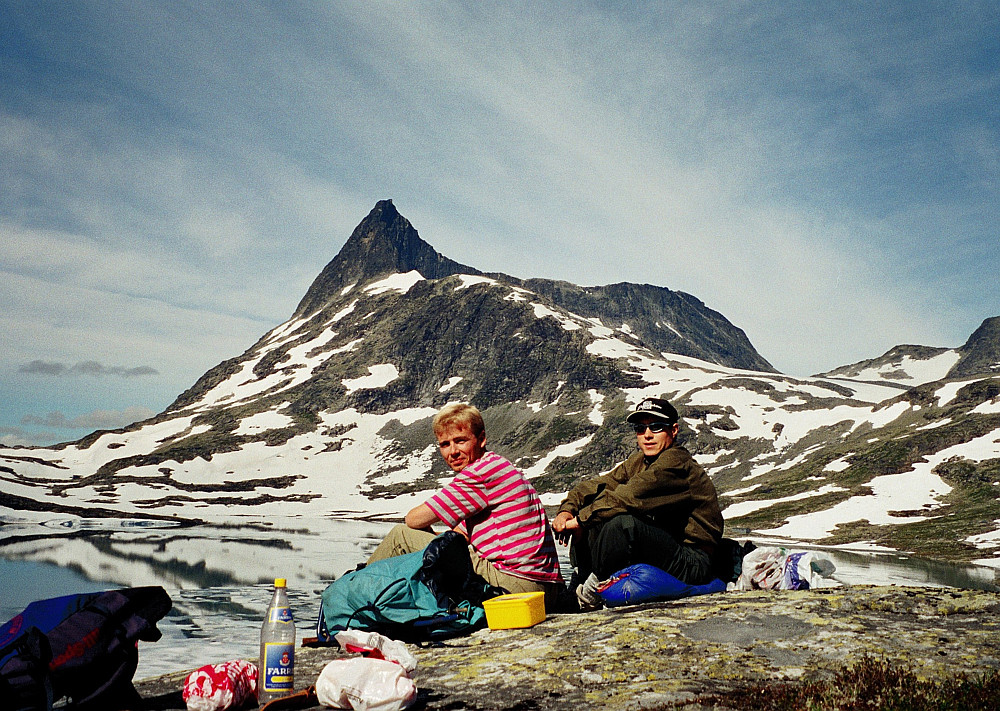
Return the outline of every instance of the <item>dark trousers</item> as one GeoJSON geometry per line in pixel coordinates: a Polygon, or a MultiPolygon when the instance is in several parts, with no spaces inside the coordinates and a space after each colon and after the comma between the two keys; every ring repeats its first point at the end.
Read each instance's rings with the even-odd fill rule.
{"type": "Polygon", "coordinates": [[[703,584],[711,578],[711,561],[707,553],[694,547],[682,545],[666,531],[632,515],[621,514],[600,525],[587,529],[574,539],[570,554],[571,562],[577,570],[581,581],[586,579],[592,571],[602,581],[620,570],[634,564],[645,563],[661,569],[688,584],[703,584]]]}

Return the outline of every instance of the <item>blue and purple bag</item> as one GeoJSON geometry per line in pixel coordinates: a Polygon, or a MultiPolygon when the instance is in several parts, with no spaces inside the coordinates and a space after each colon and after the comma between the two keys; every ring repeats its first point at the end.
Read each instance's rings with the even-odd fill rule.
{"type": "Polygon", "coordinates": [[[71,595],[34,602],[0,628],[0,711],[48,711],[56,701],[67,698],[66,709],[77,711],[110,711],[135,704],[139,699],[132,682],[138,661],[137,640],[156,641],[162,635],[155,625],[171,608],[172,602],[162,587],[153,586],[71,595]]]}

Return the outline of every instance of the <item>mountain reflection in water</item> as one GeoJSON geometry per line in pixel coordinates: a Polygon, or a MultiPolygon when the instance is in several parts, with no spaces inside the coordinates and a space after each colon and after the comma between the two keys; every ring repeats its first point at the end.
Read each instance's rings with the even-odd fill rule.
{"type": "Polygon", "coordinates": [[[196,668],[204,664],[240,658],[256,660],[259,630],[275,578],[286,577],[300,638],[313,635],[320,594],[329,582],[364,561],[392,525],[384,523],[347,520],[289,518],[278,521],[259,520],[192,527],[165,526],[155,521],[143,526],[127,521],[60,519],[34,524],[5,521],[0,528],[0,558],[13,567],[0,578],[0,617],[5,622],[32,600],[103,589],[152,585],[164,586],[173,601],[173,609],[158,625],[164,637],[154,643],[141,642],[137,678],[196,668]]]}
{"type": "MultiPolygon", "coordinates": [[[[91,590],[150,585],[164,586],[173,601],[173,609],[158,625],[164,636],[156,643],[141,643],[137,679],[175,671],[192,670],[204,664],[240,658],[255,660],[260,626],[275,577],[285,577],[300,637],[313,636],[320,595],[330,581],[364,561],[392,524],[357,520],[291,518],[278,520],[229,521],[224,524],[181,527],[158,522],[59,519],[38,525],[4,521],[0,529],[0,617],[5,622],[32,600],[91,590]]],[[[851,553],[839,551],[822,551],[836,564],[835,580],[847,584],[889,584],[998,589],[995,570],[974,566],[958,566],[890,554],[851,553]]],[[[564,575],[569,575],[565,548],[560,548],[564,575]]]]}

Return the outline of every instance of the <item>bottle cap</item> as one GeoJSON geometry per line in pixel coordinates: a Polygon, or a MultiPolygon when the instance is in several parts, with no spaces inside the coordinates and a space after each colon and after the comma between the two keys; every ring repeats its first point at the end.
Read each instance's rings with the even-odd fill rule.
{"type": "Polygon", "coordinates": [[[274,581],[274,588],[286,588],[286,578],[276,578],[274,581]]]}

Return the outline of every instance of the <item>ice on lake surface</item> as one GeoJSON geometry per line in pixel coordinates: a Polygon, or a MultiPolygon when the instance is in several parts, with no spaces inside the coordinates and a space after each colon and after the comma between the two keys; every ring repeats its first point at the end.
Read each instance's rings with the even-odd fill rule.
{"type": "Polygon", "coordinates": [[[173,601],[173,610],[157,625],[164,636],[155,643],[141,642],[137,679],[237,658],[256,660],[260,627],[276,576],[286,578],[299,636],[313,636],[320,594],[329,582],[364,561],[392,525],[375,522],[322,519],[253,520],[192,527],[164,526],[160,523],[61,518],[39,524],[5,521],[0,530],[0,618],[6,622],[32,600],[112,588],[157,585],[164,587],[173,601]]]}
{"type": "MultiPolygon", "coordinates": [[[[338,519],[254,519],[191,527],[168,526],[157,522],[63,519],[37,524],[5,520],[0,530],[0,619],[6,621],[32,600],[109,588],[157,585],[164,586],[174,603],[171,613],[157,624],[164,636],[156,643],[140,643],[138,679],[169,672],[192,670],[204,664],[242,658],[256,660],[259,630],[275,576],[287,578],[299,638],[314,635],[320,595],[330,581],[364,561],[392,525],[387,523],[338,519]]],[[[990,568],[952,565],[898,555],[824,550],[836,567],[835,581],[845,584],[889,584],[997,589],[996,571],[990,568]]],[[[564,577],[570,574],[565,548],[561,548],[564,577]]],[[[792,544],[785,544],[789,550],[801,549],[792,544]]],[[[760,546],[774,543],[755,540],[760,546]]]]}

